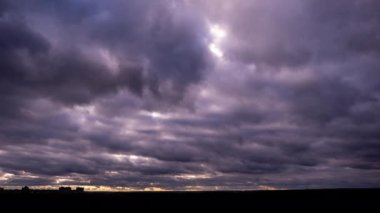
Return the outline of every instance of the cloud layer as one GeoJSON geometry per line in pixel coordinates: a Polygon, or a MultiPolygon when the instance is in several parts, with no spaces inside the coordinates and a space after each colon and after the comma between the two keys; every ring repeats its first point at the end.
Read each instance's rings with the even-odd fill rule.
{"type": "Polygon", "coordinates": [[[380,60],[380,3],[375,0],[338,0],[322,4],[315,0],[273,0],[269,1],[243,0],[177,1],[165,0],[155,1],[127,0],[7,1],[1,0],[0,6],[0,184],[7,186],[81,185],[123,187],[138,189],[158,187],[168,189],[261,189],[266,187],[289,188],[360,187],[380,187],[380,60]],[[217,41],[211,29],[216,26],[226,31],[226,37],[217,41]],[[223,56],[212,54],[211,46],[223,52],[223,56]]]}

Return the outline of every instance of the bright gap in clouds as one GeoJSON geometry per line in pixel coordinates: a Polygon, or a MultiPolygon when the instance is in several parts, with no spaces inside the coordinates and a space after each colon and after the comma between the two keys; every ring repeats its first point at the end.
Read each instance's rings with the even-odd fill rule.
{"type": "Polygon", "coordinates": [[[227,35],[226,31],[219,26],[217,25],[212,25],[210,28],[210,32],[213,37],[213,39],[217,40],[221,40],[225,38],[227,35]]]}
{"type": "Polygon", "coordinates": [[[227,35],[227,32],[222,28],[218,25],[211,25],[209,30],[212,37],[212,39],[208,46],[211,53],[218,58],[223,58],[224,54],[220,47],[220,45],[223,39],[225,39],[227,35]]]}
{"type": "Polygon", "coordinates": [[[217,57],[220,58],[222,58],[224,54],[223,53],[221,49],[214,43],[210,43],[212,44],[209,44],[209,49],[211,52],[212,53],[217,57]]]}

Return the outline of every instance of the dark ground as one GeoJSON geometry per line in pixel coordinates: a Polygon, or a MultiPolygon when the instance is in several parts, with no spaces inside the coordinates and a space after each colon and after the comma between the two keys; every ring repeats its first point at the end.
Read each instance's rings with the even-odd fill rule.
{"type": "Polygon", "coordinates": [[[355,209],[380,209],[380,189],[341,189],[339,190],[304,190],[270,191],[231,192],[135,192],[115,193],[93,192],[81,192],[37,191],[32,191],[24,192],[16,190],[12,191],[0,191],[0,209],[18,209],[51,208],[57,209],[72,208],[76,209],[85,208],[107,209],[118,208],[128,209],[165,208],[243,208],[264,209],[305,208],[315,209],[328,208],[355,209]]]}

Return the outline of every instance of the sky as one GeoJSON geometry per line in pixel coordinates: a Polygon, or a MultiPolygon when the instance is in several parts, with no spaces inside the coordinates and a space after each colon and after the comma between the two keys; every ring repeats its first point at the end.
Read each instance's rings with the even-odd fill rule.
{"type": "Polygon", "coordinates": [[[64,185],[78,185],[102,189],[149,190],[233,190],[380,187],[380,1],[372,0],[122,0],[0,0],[0,186],[13,187],[26,185],[34,187],[52,187],[64,185]]]}

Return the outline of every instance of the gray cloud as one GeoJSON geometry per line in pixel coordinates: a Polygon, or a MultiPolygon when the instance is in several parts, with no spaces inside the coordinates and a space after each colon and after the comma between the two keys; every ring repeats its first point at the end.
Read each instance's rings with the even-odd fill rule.
{"type": "Polygon", "coordinates": [[[380,163],[379,132],[380,125],[379,38],[379,3],[373,0],[321,2],[312,0],[262,1],[235,0],[227,1],[117,1],[50,1],[34,0],[29,1],[0,1],[0,171],[0,185],[94,185],[121,186],[139,189],[158,187],[173,189],[260,189],[264,187],[294,188],[353,187],[378,187],[380,163]],[[216,24],[227,31],[227,37],[217,45],[225,55],[219,58],[212,55],[208,47],[214,39],[209,27],[216,24]]]}

